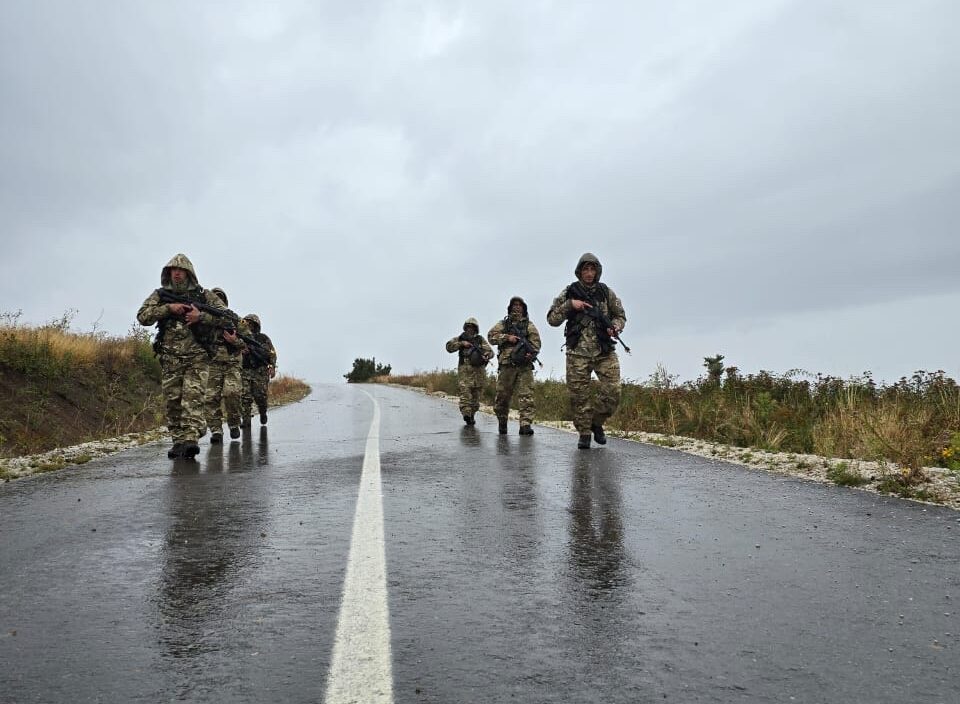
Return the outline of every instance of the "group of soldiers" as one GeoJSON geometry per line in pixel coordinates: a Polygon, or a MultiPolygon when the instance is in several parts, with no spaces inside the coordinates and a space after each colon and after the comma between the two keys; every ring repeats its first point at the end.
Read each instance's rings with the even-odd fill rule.
{"type": "Polygon", "coordinates": [[[191,261],[183,254],[177,254],[161,270],[161,286],[149,295],[137,313],[138,322],[146,327],[156,324],[158,330],[154,348],[160,359],[167,425],[173,441],[167,457],[174,459],[195,457],[200,451],[198,440],[210,430],[212,444],[223,443],[224,414],[232,441],[241,438],[241,427],[250,427],[253,404],[257,405],[261,426],[267,423],[269,381],[276,373],[276,351],[269,337],[262,332],[258,315],[249,314],[241,318],[230,310],[226,293],[220,288],[204,289],[200,285],[191,261]]]}
{"type": "MultiPolygon", "coordinates": [[[[603,425],[616,409],[620,395],[620,367],[615,348],[626,322],[626,314],[619,298],[610,287],[600,281],[603,266],[595,255],[586,252],[580,258],[575,269],[576,280],[562,290],[554,300],[547,314],[547,322],[555,328],[565,323],[566,375],[574,424],[578,434],[578,449],[590,449],[592,440],[601,445],[607,444],[603,425]],[[591,394],[591,375],[597,376],[595,394],[591,394]]],[[[533,367],[541,348],[540,334],[528,315],[528,307],[522,297],[514,296],[509,300],[506,317],[492,326],[485,340],[479,333],[479,322],[474,318],[468,318],[463,325],[463,333],[445,343],[447,351],[459,355],[458,374],[459,406],[464,422],[472,427],[480,404],[480,395],[486,375],[485,366],[494,356],[491,344],[498,346],[498,372],[494,411],[498,420],[498,433],[508,433],[508,417],[511,400],[516,394],[519,413],[519,435],[533,435],[532,423],[535,411],[533,392],[533,367]]]]}

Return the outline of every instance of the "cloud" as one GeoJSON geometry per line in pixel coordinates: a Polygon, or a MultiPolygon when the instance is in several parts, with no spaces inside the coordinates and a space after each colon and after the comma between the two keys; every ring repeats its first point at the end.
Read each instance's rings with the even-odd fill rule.
{"type": "MultiPolygon", "coordinates": [[[[441,347],[469,314],[491,327],[514,292],[524,296],[551,347],[545,356],[558,375],[563,367],[559,331],[545,329],[544,313],[584,250],[598,254],[630,317],[627,339],[643,351],[623,365],[635,378],[647,375],[654,364],[750,347],[770,352],[762,367],[790,369],[822,319],[839,329],[857,330],[866,311],[898,311],[957,295],[958,122],[960,54],[947,34],[960,18],[960,8],[947,1],[864,7],[825,2],[525,3],[320,4],[297,1],[224,5],[171,2],[134,8],[123,2],[101,3],[96,14],[81,4],[48,1],[0,5],[0,222],[4,253],[0,268],[0,306],[40,321],[77,307],[79,323],[124,332],[172,253],[188,252],[206,285],[222,285],[239,308],[260,313],[287,369],[313,379],[338,379],[355,356],[378,356],[399,371],[453,364],[441,347]],[[756,345],[759,330],[775,330],[781,346],[756,345]]],[[[844,342],[804,358],[817,371],[829,372],[858,357],[893,371],[903,354],[879,354],[867,339],[833,335],[844,342]]],[[[933,325],[941,307],[916,313],[920,330],[933,325]]],[[[960,344],[960,333],[947,332],[928,348],[960,344]]]]}

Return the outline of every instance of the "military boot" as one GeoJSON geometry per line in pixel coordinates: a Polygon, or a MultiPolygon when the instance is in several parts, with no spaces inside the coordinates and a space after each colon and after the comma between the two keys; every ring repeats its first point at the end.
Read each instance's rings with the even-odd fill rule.
{"type": "Polygon", "coordinates": [[[260,424],[262,425],[266,425],[268,421],[268,419],[266,411],[261,411],[259,415],[260,424]]]}
{"type": "Polygon", "coordinates": [[[240,427],[230,427],[230,435],[231,439],[239,439],[241,435],[240,427]]]}
{"type": "Polygon", "coordinates": [[[196,441],[188,441],[183,443],[182,458],[191,459],[200,453],[200,448],[196,441]]]}
{"type": "Polygon", "coordinates": [[[519,435],[528,436],[534,434],[534,431],[530,425],[526,424],[527,425],[521,425],[519,429],[519,435]]]}
{"type": "Polygon", "coordinates": [[[465,424],[465,425],[469,426],[474,425],[474,421],[471,415],[467,414],[463,414],[463,420],[465,424]]]}
{"type": "Polygon", "coordinates": [[[578,443],[577,445],[578,449],[590,449],[591,445],[591,434],[580,434],[579,437],[578,443]]]}
{"type": "Polygon", "coordinates": [[[607,441],[604,431],[603,427],[600,425],[593,425],[592,428],[593,438],[597,444],[601,445],[605,445],[607,441]]]}
{"type": "Polygon", "coordinates": [[[175,442],[166,455],[171,459],[176,459],[182,456],[183,443],[179,442],[175,442]]]}
{"type": "Polygon", "coordinates": [[[503,435],[507,434],[508,430],[507,426],[508,422],[507,418],[503,417],[498,417],[498,433],[503,435]]]}
{"type": "Polygon", "coordinates": [[[223,440],[223,436],[222,432],[214,432],[211,434],[210,443],[213,444],[222,444],[223,440]]]}

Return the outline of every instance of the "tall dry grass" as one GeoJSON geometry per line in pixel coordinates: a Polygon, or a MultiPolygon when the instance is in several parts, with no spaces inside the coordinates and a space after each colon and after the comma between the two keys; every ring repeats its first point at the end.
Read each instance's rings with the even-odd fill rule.
{"type": "Polygon", "coordinates": [[[269,389],[271,404],[278,405],[298,401],[306,397],[312,390],[310,386],[301,380],[297,378],[281,374],[270,381],[269,389]]]}
{"type": "MultiPolygon", "coordinates": [[[[894,462],[904,468],[906,481],[922,480],[922,468],[942,461],[942,450],[951,437],[960,431],[960,386],[942,372],[919,371],[892,384],[877,384],[868,373],[848,380],[794,370],[780,376],[766,371],[744,375],[731,366],[721,384],[706,378],[682,384],[660,367],[644,382],[628,381],[623,384],[620,404],[608,426],[622,432],[643,431],[687,436],[738,446],[790,452],[819,454],[833,457],[894,462]]],[[[537,420],[570,420],[569,398],[564,383],[551,379],[534,382],[537,420]]],[[[457,395],[456,371],[438,371],[387,377],[380,380],[457,395]]],[[[483,397],[492,401],[495,390],[495,375],[489,374],[483,397]]]]}

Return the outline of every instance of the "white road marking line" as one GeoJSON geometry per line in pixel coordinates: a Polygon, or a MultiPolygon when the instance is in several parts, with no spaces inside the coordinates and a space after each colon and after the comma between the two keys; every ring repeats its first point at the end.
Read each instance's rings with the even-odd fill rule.
{"type": "Polygon", "coordinates": [[[393,703],[392,662],[386,580],[386,571],[379,447],[380,408],[375,398],[365,391],[374,403],[374,412],[367,440],[337,630],[325,699],[326,704],[369,703],[393,703]]]}

